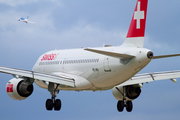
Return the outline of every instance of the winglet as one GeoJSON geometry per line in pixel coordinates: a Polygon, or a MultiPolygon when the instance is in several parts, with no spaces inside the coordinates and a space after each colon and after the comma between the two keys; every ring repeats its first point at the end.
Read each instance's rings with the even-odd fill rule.
{"type": "Polygon", "coordinates": [[[174,78],[173,78],[171,79],[170,80],[176,83],[178,81],[174,78]]]}
{"type": "Polygon", "coordinates": [[[131,22],[127,35],[125,42],[122,44],[128,46],[133,46],[142,48],[144,43],[144,39],[145,29],[146,18],[147,8],[148,0],[137,0],[137,2],[134,12],[131,22]]]}

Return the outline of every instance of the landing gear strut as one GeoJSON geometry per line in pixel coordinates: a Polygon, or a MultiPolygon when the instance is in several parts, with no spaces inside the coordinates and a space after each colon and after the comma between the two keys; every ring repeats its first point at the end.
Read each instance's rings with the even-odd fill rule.
{"type": "Polygon", "coordinates": [[[125,106],[127,111],[127,112],[131,112],[133,108],[133,104],[132,101],[127,101],[126,98],[126,89],[124,86],[123,91],[122,93],[118,88],[116,88],[123,96],[123,100],[119,100],[117,104],[117,110],[120,112],[122,112],[125,106]]]}
{"type": "Polygon", "coordinates": [[[52,83],[49,83],[48,87],[48,91],[51,93],[52,97],[51,99],[47,99],[46,102],[46,109],[48,110],[52,110],[54,107],[54,110],[59,111],[61,108],[61,100],[59,99],[55,99],[56,95],[57,91],[58,93],[57,89],[59,85],[58,86],[57,84],[55,89],[54,86],[56,84],[52,83]]]}

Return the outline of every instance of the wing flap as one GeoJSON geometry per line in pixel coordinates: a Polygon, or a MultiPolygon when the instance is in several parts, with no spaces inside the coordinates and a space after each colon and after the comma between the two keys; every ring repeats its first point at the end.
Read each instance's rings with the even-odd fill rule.
{"type": "Polygon", "coordinates": [[[35,72],[34,75],[34,79],[45,80],[43,81],[51,82],[64,85],[74,87],[75,85],[74,84],[74,80],[72,79],[70,79],[58,76],[50,75],[42,73],[39,73],[35,72]]]}
{"type": "Polygon", "coordinates": [[[147,74],[139,74],[133,77],[127,81],[117,86],[123,86],[132,85],[146,83],[159,80],[172,79],[179,78],[180,76],[180,71],[168,71],[164,72],[160,72],[147,74]]]}
{"type": "Polygon", "coordinates": [[[32,71],[25,70],[12,68],[4,67],[1,66],[0,68],[0,72],[14,75],[17,75],[30,78],[41,80],[49,82],[51,82],[64,85],[66,86],[75,87],[75,82],[73,78],[69,77],[57,76],[48,74],[40,73],[32,71]]]}
{"type": "Polygon", "coordinates": [[[115,52],[108,51],[102,50],[93,49],[89,48],[85,48],[87,49],[83,49],[89,51],[96,53],[105,55],[115,57],[119,57],[117,58],[121,57],[125,59],[129,59],[135,57],[135,56],[127,54],[126,54],[115,52]]]}

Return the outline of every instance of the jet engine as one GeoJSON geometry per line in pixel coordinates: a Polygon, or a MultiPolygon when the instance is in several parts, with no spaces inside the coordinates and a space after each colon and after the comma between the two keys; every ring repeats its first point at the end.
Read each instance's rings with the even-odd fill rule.
{"type": "Polygon", "coordinates": [[[31,95],[33,91],[33,89],[34,89],[32,84],[30,84],[27,82],[26,81],[24,78],[15,78],[11,79],[7,84],[6,87],[7,93],[9,96],[10,97],[13,99],[17,100],[21,100],[25,99],[31,95]]]}
{"type": "Polygon", "coordinates": [[[125,92],[126,99],[131,100],[133,100],[140,96],[141,91],[140,87],[137,85],[138,86],[129,85],[131,86],[127,86],[123,87],[124,86],[118,87],[118,86],[113,88],[112,90],[114,97],[118,100],[123,100],[123,95],[125,92]]]}

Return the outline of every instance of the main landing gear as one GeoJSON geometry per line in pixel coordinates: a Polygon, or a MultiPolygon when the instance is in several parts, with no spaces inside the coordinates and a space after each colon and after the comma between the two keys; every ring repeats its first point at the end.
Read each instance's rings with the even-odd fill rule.
{"type": "Polygon", "coordinates": [[[123,101],[119,100],[121,101],[118,101],[117,106],[118,111],[121,112],[123,111],[124,107],[126,107],[127,112],[131,112],[133,107],[132,101],[126,101],[128,102],[123,101]]]}
{"type": "Polygon", "coordinates": [[[61,100],[59,99],[55,99],[56,95],[56,93],[58,93],[57,89],[59,85],[57,85],[56,84],[56,88],[54,87],[55,85],[54,83],[49,83],[48,87],[48,91],[51,93],[52,97],[51,99],[47,99],[46,102],[46,109],[48,110],[52,110],[54,108],[55,111],[59,111],[61,108],[61,100]]]}
{"type": "Polygon", "coordinates": [[[126,107],[127,112],[131,112],[133,108],[133,104],[132,101],[127,101],[126,98],[126,89],[127,88],[123,87],[123,92],[121,92],[117,87],[116,89],[122,94],[123,98],[123,100],[119,100],[117,104],[117,109],[120,113],[121,112],[125,109],[123,108],[126,107]]]}

